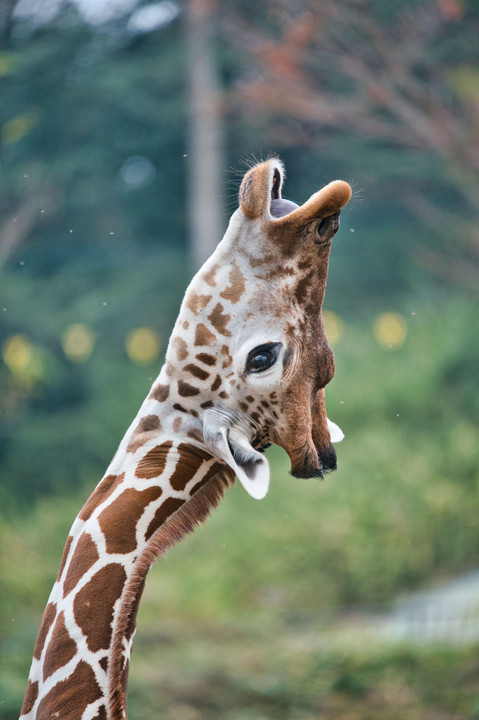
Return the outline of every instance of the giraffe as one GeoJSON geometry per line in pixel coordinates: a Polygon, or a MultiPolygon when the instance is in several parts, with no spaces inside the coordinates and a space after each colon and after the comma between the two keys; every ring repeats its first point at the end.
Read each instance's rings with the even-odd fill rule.
{"type": "Polygon", "coordinates": [[[129,662],[139,604],[148,571],[154,560],[206,518],[236,477],[254,499],[264,498],[269,486],[269,467],[262,451],[273,442],[288,453],[294,478],[316,477],[336,468],[336,455],[331,442],[342,440],[342,432],[326,417],[324,389],[334,374],[334,355],[327,341],[321,314],[332,238],[338,229],[340,209],[350,200],[351,188],[344,181],[333,181],[300,206],[282,197],[284,166],[276,156],[252,167],[243,178],[239,193],[239,206],[231,218],[224,238],[188,286],[169,342],[163,367],[103,477],[74,521],[64,549],[58,576],[46,606],[37,639],[21,716],[22,720],[61,718],[67,720],[118,720],[126,717],[126,697],[129,662]]]}

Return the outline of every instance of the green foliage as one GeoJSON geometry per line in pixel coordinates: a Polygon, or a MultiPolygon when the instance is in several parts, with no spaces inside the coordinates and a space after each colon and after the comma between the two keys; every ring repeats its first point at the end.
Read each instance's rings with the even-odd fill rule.
{"type": "Polygon", "coordinates": [[[47,277],[72,263],[101,272],[108,261],[132,262],[132,238],[141,245],[162,242],[166,248],[185,233],[180,202],[173,209],[169,200],[172,195],[180,197],[183,179],[183,164],[176,161],[181,156],[184,138],[177,120],[183,111],[181,74],[170,73],[171,63],[182,63],[176,26],[164,28],[161,44],[145,39],[133,47],[108,37],[92,34],[78,23],[61,31],[50,29],[38,32],[28,42],[17,45],[9,54],[12,71],[3,78],[1,121],[3,128],[3,170],[1,182],[3,212],[17,209],[36,195],[46,202],[45,218],[36,218],[28,248],[22,247],[22,255],[29,272],[47,277]],[[127,183],[122,168],[128,157],[143,157],[152,163],[152,175],[131,178],[127,183]],[[158,233],[158,218],[161,218],[161,233],[158,233]]]}
{"type": "Polygon", "coordinates": [[[191,719],[228,716],[237,720],[262,720],[267,718],[312,720],[319,717],[328,720],[418,720],[425,717],[456,718],[474,718],[478,716],[477,693],[477,651],[469,649],[417,649],[374,647],[359,652],[350,648],[330,649],[322,631],[313,626],[306,630],[288,626],[272,628],[253,624],[253,628],[222,626],[203,634],[197,626],[190,626],[188,637],[180,637],[175,627],[161,637],[165,670],[158,671],[152,646],[139,638],[138,666],[133,666],[130,696],[130,710],[133,717],[146,720],[160,710],[163,717],[191,719]],[[178,675],[188,678],[180,682],[178,675]]]}

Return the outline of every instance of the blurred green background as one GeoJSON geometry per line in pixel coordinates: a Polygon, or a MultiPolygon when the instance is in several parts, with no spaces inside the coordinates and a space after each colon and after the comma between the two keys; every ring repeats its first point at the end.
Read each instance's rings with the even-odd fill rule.
{"type": "Polygon", "coordinates": [[[250,2],[106,0],[3,0],[0,10],[0,551],[0,718],[17,718],[39,623],[73,519],[102,474],[157,373],[186,284],[201,259],[215,246],[235,205],[240,177],[252,159],[278,153],[287,164],[286,196],[300,202],[334,177],[350,181],[356,190],[334,242],[325,306],[326,328],[337,357],[337,373],[327,391],[328,413],[347,436],[338,449],[339,471],[323,482],[292,480],[284,452],[271,450],[272,488],[266,499],[257,504],[236,487],[205,525],[152,568],[140,612],[130,680],[130,717],[184,720],[226,717],[236,720],[339,718],[343,720],[479,718],[479,601],[478,342],[479,194],[479,5],[473,0],[447,0],[250,2]]]}

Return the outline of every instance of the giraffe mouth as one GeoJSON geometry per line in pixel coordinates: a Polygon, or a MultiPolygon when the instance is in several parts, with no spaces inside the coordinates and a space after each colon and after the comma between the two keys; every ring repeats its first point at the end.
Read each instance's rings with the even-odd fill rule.
{"type": "Polygon", "coordinates": [[[270,213],[273,217],[278,218],[284,217],[299,208],[299,205],[292,201],[286,199],[280,198],[272,198],[270,205],[270,213]]]}
{"type": "Polygon", "coordinates": [[[265,443],[261,445],[258,445],[254,443],[253,444],[254,449],[258,452],[260,453],[264,453],[270,446],[271,448],[272,443],[268,442],[265,443]]]}
{"type": "Polygon", "coordinates": [[[292,464],[292,468],[289,474],[298,479],[305,479],[318,477],[323,479],[324,475],[337,469],[337,458],[335,450],[331,443],[329,445],[321,449],[316,446],[316,452],[306,452],[300,460],[292,464]]]}

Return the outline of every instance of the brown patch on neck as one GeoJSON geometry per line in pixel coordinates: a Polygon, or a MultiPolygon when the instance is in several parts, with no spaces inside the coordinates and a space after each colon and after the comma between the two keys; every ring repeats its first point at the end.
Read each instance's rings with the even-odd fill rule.
{"type": "Polygon", "coordinates": [[[230,314],[223,313],[224,309],[222,303],[217,303],[217,304],[212,311],[208,317],[208,319],[212,325],[220,334],[228,337],[231,336],[231,332],[227,330],[227,326],[231,318],[230,314]]]}
{"type": "Polygon", "coordinates": [[[169,450],[170,450],[173,444],[172,441],[167,441],[157,446],[148,452],[139,463],[135,472],[136,477],[143,479],[150,479],[159,476],[164,470],[169,450]]]}
{"type": "Polygon", "coordinates": [[[88,648],[93,652],[110,648],[115,602],[121,597],[127,576],[123,565],[116,563],[111,563],[99,570],[83,588],[76,595],[73,604],[74,617],[81,630],[86,637],[88,648]]]}
{"type": "Polygon", "coordinates": [[[89,498],[80,512],[78,517],[84,521],[88,520],[96,508],[100,506],[113,492],[121,483],[124,479],[125,473],[118,475],[109,475],[104,478],[97,487],[89,498]]]}
{"type": "Polygon", "coordinates": [[[197,346],[209,346],[213,345],[216,341],[216,336],[208,330],[208,328],[204,324],[200,323],[196,326],[194,345],[197,346]]]}
{"type": "Polygon", "coordinates": [[[107,553],[127,553],[133,551],[137,547],[136,532],[138,521],[149,504],[160,497],[162,493],[161,487],[154,486],[141,491],[131,488],[125,489],[122,494],[99,515],[98,520],[101,529],[105,537],[107,553]]]}
{"type": "Polygon", "coordinates": [[[170,344],[175,348],[177,357],[179,361],[185,360],[188,356],[188,348],[187,344],[185,340],[179,336],[175,336],[170,344]]]}
{"type": "Polygon", "coordinates": [[[28,682],[24,700],[21,711],[21,716],[28,714],[33,708],[36,700],[38,696],[38,681],[32,682],[30,679],[28,682]]]}
{"type": "Polygon", "coordinates": [[[57,683],[39,703],[37,711],[36,718],[61,718],[70,720],[81,718],[87,706],[94,702],[102,697],[102,692],[97,682],[92,667],[81,659],[73,673],[67,678],[57,683]]]}
{"type": "Polygon", "coordinates": [[[198,395],[200,393],[200,389],[180,379],[178,382],[178,392],[180,396],[185,397],[189,397],[198,395]]]}
{"type": "Polygon", "coordinates": [[[224,466],[222,462],[215,462],[207,472],[205,476],[192,488],[191,493],[193,495],[202,487],[208,483],[210,479],[214,477],[218,473],[224,469],[224,466]]]}
{"type": "Polygon", "coordinates": [[[202,278],[208,285],[212,287],[216,287],[216,273],[218,269],[218,265],[216,264],[212,266],[212,267],[209,271],[203,274],[202,273],[202,278]]]}
{"type": "Polygon", "coordinates": [[[149,440],[155,437],[161,430],[161,423],[159,417],[156,415],[151,414],[142,418],[133,432],[129,443],[126,449],[128,453],[134,453],[149,440]]]}
{"type": "Polygon", "coordinates": [[[43,682],[57,670],[65,665],[75,656],[77,649],[76,643],[71,638],[66,628],[64,620],[64,614],[62,611],[58,616],[54,626],[43,664],[43,682]]]}
{"type": "Polygon", "coordinates": [[[60,581],[69,553],[71,545],[73,540],[73,536],[69,535],[65,544],[60,566],[57,577],[57,581],[60,581]]]}
{"type": "Polygon", "coordinates": [[[245,290],[245,279],[237,263],[233,261],[231,269],[229,274],[229,278],[231,285],[223,290],[220,294],[220,296],[234,304],[237,303],[242,296],[245,290]]]}
{"type": "Polygon", "coordinates": [[[187,295],[185,299],[185,307],[189,309],[196,315],[207,306],[209,302],[212,298],[212,295],[208,295],[198,294],[192,290],[190,290],[187,295]]]}
{"type": "Polygon", "coordinates": [[[97,548],[89,533],[83,532],[77,544],[66,575],[63,585],[63,597],[66,597],[77,584],[79,580],[87,571],[99,558],[97,548]]]}
{"type": "Polygon", "coordinates": [[[41,658],[41,653],[42,653],[46,637],[55,618],[56,614],[56,605],[52,603],[48,603],[43,614],[42,620],[39,632],[36,640],[34,652],[34,658],[38,660],[41,658]]]}
{"type": "Polygon", "coordinates": [[[174,472],[170,479],[170,483],[173,489],[177,491],[183,491],[187,485],[204,463],[212,459],[212,455],[188,443],[179,443],[178,448],[179,458],[174,472]]]}
{"type": "Polygon", "coordinates": [[[157,384],[152,390],[149,396],[150,399],[154,399],[160,402],[164,402],[168,398],[170,389],[168,385],[157,384]]]}
{"type": "Polygon", "coordinates": [[[184,535],[193,531],[197,525],[205,521],[211,510],[217,506],[227,488],[234,483],[234,472],[221,462],[219,471],[204,485],[152,535],[151,539],[140,558],[123,595],[122,603],[112,645],[111,661],[108,675],[109,697],[109,718],[126,717],[126,692],[127,670],[123,665],[123,641],[138,609],[138,596],[142,589],[145,578],[155,558],[160,556],[182,539],[184,535]]]}
{"type": "Polygon", "coordinates": [[[158,528],[162,526],[170,516],[178,510],[186,501],[180,498],[168,497],[156,511],[154,516],[148,526],[145,536],[145,540],[148,541],[158,528]]]}

